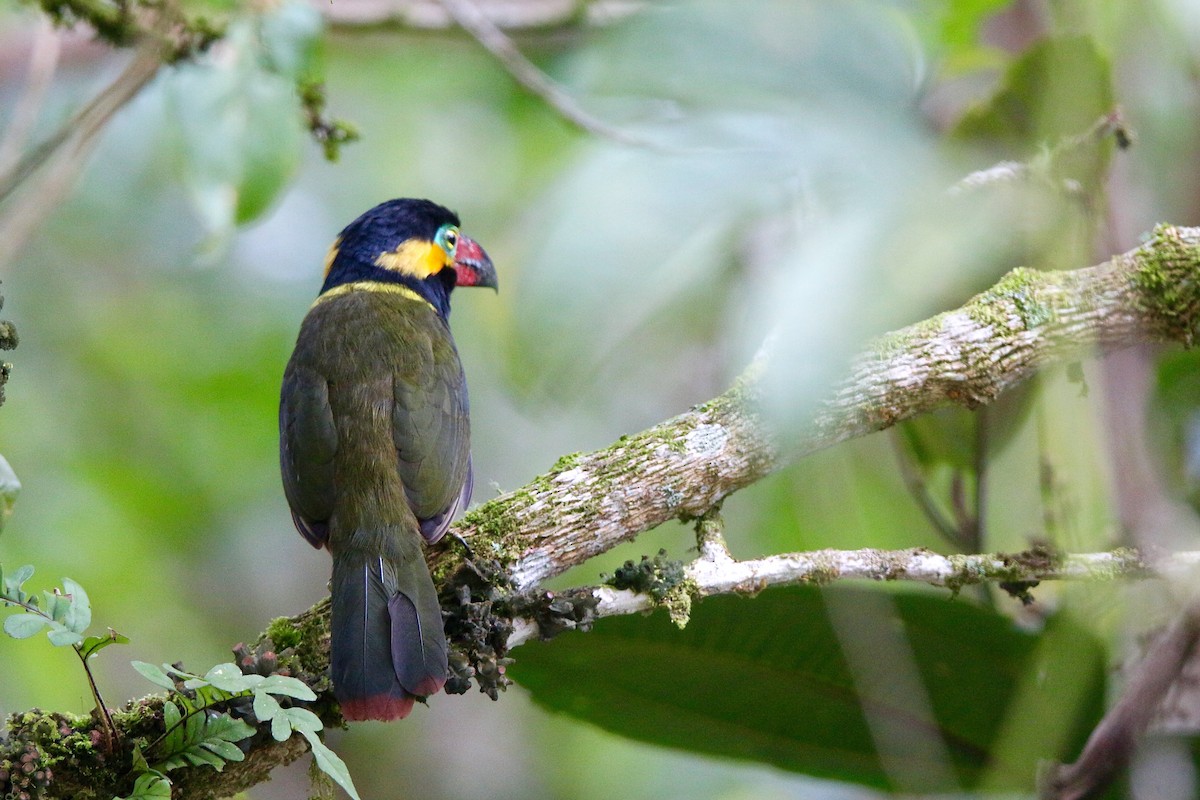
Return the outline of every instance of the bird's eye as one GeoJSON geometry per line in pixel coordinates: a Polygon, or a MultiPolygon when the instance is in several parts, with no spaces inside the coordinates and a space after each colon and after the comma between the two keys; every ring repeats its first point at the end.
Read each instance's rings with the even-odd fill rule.
{"type": "Polygon", "coordinates": [[[439,230],[436,239],[437,244],[450,255],[454,254],[459,238],[458,230],[454,226],[446,225],[439,230]]]}

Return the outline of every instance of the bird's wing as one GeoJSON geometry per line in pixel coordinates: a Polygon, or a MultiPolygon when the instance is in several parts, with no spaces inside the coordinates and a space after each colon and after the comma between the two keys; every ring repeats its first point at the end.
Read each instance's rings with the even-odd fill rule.
{"type": "Polygon", "coordinates": [[[322,547],[328,539],[328,521],[333,511],[334,499],[333,461],[339,442],[329,401],[327,379],[313,369],[292,362],[285,373],[281,394],[280,413],[280,462],[285,492],[297,529],[315,547],[322,547]]]}
{"type": "Polygon", "coordinates": [[[393,388],[392,434],[398,457],[397,465],[411,508],[421,524],[422,536],[433,543],[444,534],[455,512],[466,505],[470,495],[469,412],[466,382],[458,355],[448,329],[443,322],[431,316],[413,323],[408,333],[406,355],[395,374],[393,388]]]}

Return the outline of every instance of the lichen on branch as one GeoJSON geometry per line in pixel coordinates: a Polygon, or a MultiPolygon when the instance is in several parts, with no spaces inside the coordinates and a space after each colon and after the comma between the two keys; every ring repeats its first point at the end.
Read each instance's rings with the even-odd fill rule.
{"type": "Polygon", "coordinates": [[[520,592],[671,519],[694,519],[705,515],[729,495],[806,454],[886,428],[951,403],[973,408],[989,403],[1042,368],[1105,350],[1149,342],[1192,343],[1200,320],[1200,228],[1158,227],[1144,245],[1099,265],[1072,271],[1014,270],[960,308],[875,339],[851,362],[847,377],[822,402],[799,436],[784,444],[768,434],[757,407],[763,370],[770,369],[769,358],[757,360],[724,394],[681,415],[594,452],[572,455],[523,487],[477,507],[457,524],[456,532],[489,557],[497,559],[520,592]]]}

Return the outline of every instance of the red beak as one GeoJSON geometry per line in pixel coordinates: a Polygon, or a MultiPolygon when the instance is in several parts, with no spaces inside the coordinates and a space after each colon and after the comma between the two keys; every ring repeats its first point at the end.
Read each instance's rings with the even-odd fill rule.
{"type": "Polygon", "coordinates": [[[498,291],[497,275],[493,263],[487,254],[475,241],[460,233],[459,238],[455,251],[455,261],[454,265],[457,275],[456,286],[473,286],[490,287],[498,291]]]}

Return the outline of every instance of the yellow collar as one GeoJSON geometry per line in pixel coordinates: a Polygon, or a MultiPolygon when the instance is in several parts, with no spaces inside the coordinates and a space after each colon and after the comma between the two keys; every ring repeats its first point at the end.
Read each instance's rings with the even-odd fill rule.
{"type": "Polygon", "coordinates": [[[414,290],[403,284],[377,281],[366,280],[340,284],[318,296],[314,302],[313,307],[329,299],[355,291],[383,292],[399,294],[407,298],[421,302],[433,309],[433,305],[414,290]]]}

